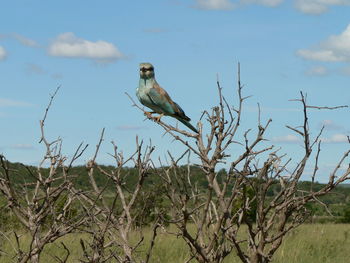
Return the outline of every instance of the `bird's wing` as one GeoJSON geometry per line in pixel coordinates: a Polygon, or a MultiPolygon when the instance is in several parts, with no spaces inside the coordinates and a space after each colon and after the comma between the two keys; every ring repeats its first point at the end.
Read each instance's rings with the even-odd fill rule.
{"type": "Polygon", "coordinates": [[[155,83],[148,93],[149,98],[152,102],[154,104],[163,110],[165,114],[176,116],[188,121],[190,120],[185,114],[181,107],[171,99],[167,92],[156,83],[155,83]]]}

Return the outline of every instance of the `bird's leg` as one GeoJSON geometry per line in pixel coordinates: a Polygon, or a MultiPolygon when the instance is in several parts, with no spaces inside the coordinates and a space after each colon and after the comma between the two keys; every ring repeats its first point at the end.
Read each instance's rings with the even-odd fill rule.
{"type": "Polygon", "coordinates": [[[162,113],[158,116],[154,117],[154,119],[156,122],[160,122],[161,118],[165,115],[162,113]]]}
{"type": "Polygon", "coordinates": [[[150,119],[154,119],[153,118],[152,114],[156,112],[151,112],[145,111],[144,114],[146,116],[150,119]]]}

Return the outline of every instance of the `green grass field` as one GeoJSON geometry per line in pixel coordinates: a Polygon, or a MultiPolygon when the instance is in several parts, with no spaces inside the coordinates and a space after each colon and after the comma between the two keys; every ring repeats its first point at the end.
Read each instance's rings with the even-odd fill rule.
{"type": "MultiPolygon", "coordinates": [[[[303,225],[289,234],[275,256],[273,262],[284,263],[336,263],[345,263],[350,262],[350,225],[340,224],[316,224],[314,225],[303,225]]],[[[177,238],[166,234],[160,234],[157,238],[151,262],[168,263],[180,263],[185,262],[189,255],[186,244],[181,238],[177,238]]],[[[41,262],[54,262],[52,255],[62,256],[64,252],[60,245],[61,241],[65,243],[70,249],[71,254],[68,262],[79,262],[78,260],[82,254],[82,250],[79,243],[80,238],[88,238],[82,234],[72,234],[66,236],[47,246],[41,256],[41,262]]],[[[1,238],[1,249],[10,255],[3,255],[0,259],[0,263],[14,262],[11,258],[13,254],[11,246],[8,241],[1,238]]],[[[233,252],[232,255],[228,256],[224,262],[240,262],[233,252]]],[[[146,239],[150,237],[150,232],[145,230],[145,235],[146,239]]],[[[22,236],[24,243],[29,240],[28,236],[22,236]]],[[[142,246],[140,252],[142,256],[142,246]]]]}

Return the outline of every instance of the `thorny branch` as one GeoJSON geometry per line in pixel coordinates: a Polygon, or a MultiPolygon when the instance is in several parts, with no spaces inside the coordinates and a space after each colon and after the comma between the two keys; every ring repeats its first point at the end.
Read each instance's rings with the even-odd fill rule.
{"type": "Polygon", "coordinates": [[[152,145],[146,147],[145,151],[143,151],[143,142],[136,139],[136,150],[130,157],[125,158],[123,153],[118,150],[117,146],[113,143],[114,159],[116,163],[115,170],[107,170],[96,163],[96,158],[102,142],[103,142],[104,130],[103,129],[93,158],[87,163],[87,167],[90,181],[93,191],[85,194],[81,196],[81,202],[88,212],[91,225],[86,231],[93,237],[91,241],[81,240],[81,245],[84,252],[84,258],[81,262],[106,262],[112,258],[119,262],[149,262],[151,254],[157,234],[157,229],[159,225],[157,221],[154,224],[150,245],[145,257],[139,258],[137,251],[138,247],[145,242],[141,227],[140,230],[140,239],[136,242],[132,241],[131,234],[134,234],[136,202],[139,197],[146,178],[152,168],[151,163],[151,155],[154,150],[152,145]],[[133,162],[137,170],[138,181],[133,189],[124,189],[125,181],[129,175],[123,167],[129,162],[133,162]],[[107,187],[100,188],[95,179],[94,167],[99,173],[107,178],[107,182],[113,183],[114,189],[113,193],[106,191],[107,187]],[[118,201],[120,212],[116,212],[116,205],[118,201]],[[111,194],[113,194],[113,203],[108,202],[111,198],[111,194]],[[123,253],[118,252],[118,248],[122,249],[123,253]],[[88,244],[90,250],[86,249],[88,244]]]}
{"type": "MultiPolygon", "coordinates": [[[[251,130],[244,132],[244,150],[235,157],[230,153],[230,147],[239,141],[237,132],[239,127],[243,109],[243,101],[249,97],[242,96],[242,88],[240,77],[240,68],[238,64],[238,87],[237,91],[238,103],[238,108],[230,107],[223,95],[221,85],[217,80],[219,104],[210,111],[204,111],[198,124],[199,134],[194,136],[162,122],[157,123],[177,141],[183,144],[187,150],[177,161],[170,153],[171,164],[161,169],[159,175],[164,181],[167,191],[167,196],[172,205],[171,218],[168,222],[175,224],[178,229],[177,235],[182,237],[188,245],[191,252],[191,257],[200,262],[221,262],[234,249],[241,261],[247,263],[269,262],[281,243],[286,234],[304,222],[309,214],[305,207],[308,202],[320,202],[319,197],[327,194],[338,184],[349,179],[350,168],[337,177],[336,174],[350,152],[345,153],[331,175],[328,184],[318,191],[313,191],[313,184],[317,175],[321,143],[320,139],[323,129],[319,132],[315,138],[310,138],[308,109],[332,110],[344,108],[348,106],[324,107],[312,106],[308,105],[305,95],[301,92],[301,98],[293,101],[301,102],[303,110],[303,122],[300,128],[287,127],[303,138],[304,148],[304,155],[295,167],[293,172],[288,172],[291,159],[284,160],[285,155],[279,155],[272,145],[261,148],[261,143],[265,141],[265,133],[269,126],[271,119],[262,125],[259,111],[257,131],[255,139],[249,141],[248,134],[251,130]],[[197,180],[190,175],[193,168],[188,159],[187,166],[187,174],[179,164],[188,152],[194,152],[200,160],[199,166],[208,184],[206,191],[194,187],[197,180]],[[311,187],[309,192],[299,192],[299,182],[312,155],[315,145],[317,149],[311,187]],[[247,233],[245,238],[241,239],[237,234],[243,224],[247,226],[247,233]],[[219,163],[229,163],[229,171],[222,173],[218,171],[219,163]],[[275,189],[274,197],[268,197],[269,189],[275,189]],[[202,121],[209,125],[206,135],[202,121]],[[258,161],[265,158],[263,165],[258,161]],[[193,224],[196,229],[189,230],[193,224]]],[[[145,112],[132,98],[128,95],[136,107],[145,112]]]]}
{"type": "MultiPolygon", "coordinates": [[[[6,199],[8,206],[27,230],[31,238],[30,245],[28,250],[23,250],[20,236],[15,233],[17,247],[14,251],[19,262],[39,262],[41,253],[47,244],[53,242],[60,237],[72,232],[85,223],[84,216],[71,217],[71,212],[76,197],[72,192],[72,183],[70,179],[69,169],[65,165],[66,157],[61,154],[61,141],[60,139],[49,142],[44,133],[44,124],[53,100],[59,89],[59,86],[52,96],[46,110],[43,118],[40,122],[41,134],[40,142],[44,143],[46,149],[46,153],[36,170],[32,172],[32,168],[25,166],[30,179],[16,180],[12,179],[17,176],[17,171],[11,168],[4,156],[0,155],[0,190],[6,199]],[[43,165],[46,160],[50,160],[49,168],[43,168],[43,165]],[[58,202],[63,202],[62,208],[58,207],[58,202]]],[[[69,165],[70,168],[74,161],[85,151],[86,147],[82,148],[80,144],[69,165]]],[[[69,252],[62,261],[65,262],[69,256],[69,252]]]]}

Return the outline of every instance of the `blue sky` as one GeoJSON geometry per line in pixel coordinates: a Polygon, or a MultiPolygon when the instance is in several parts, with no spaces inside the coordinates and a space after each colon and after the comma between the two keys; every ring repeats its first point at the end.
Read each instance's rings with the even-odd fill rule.
{"type": "MultiPolygon", "coordinates": [[[[299,91],[307,92],[310,104],[327,106],[350,105],[350,0],[202,0],[184,1],[180,0],[126,1],[112,0],[86,1],[19,1],[15,0],[2,2],[0,21],[0,113],[1,128],[0,151],[10,160],[36,165],[44,153],[44,147],[38,143],[40,135],[39,123],[50,96],[58,85],[62,86],[49,113],[46,125],[47,137],[52,140],[60,136],[63,140],[63,151],[68,157],[73,154],[76,146],[82,141],[91,145],[79,162],[84,163],[91,157],[102,128],[106,127],[106,134],[99,161],[103,163],[113,163],[107,153],[113,152],[109,141],[113,141],[127,154],[134,149],[136,135],[147,141],[151,139],[156,148],[155,158],[164,157],[168,149],[178,154],[183,150],[182,146],[163,133],[162,129],[154,123],[144,119],[143,115],[133,107],[125,92],[135,96],[135,90],[138,84],[138,66],[141,61],[154,63],[158,82],[196,123],[203,110],[216,105],[216,79],[218,74],[226,96],[233,104],[237,102],[236,93],[236,72],[237,62],[241,62],[241,79],[245,86],[244,95],[253,95],[245,104],[241,134],[247,129],[256,127],[258,101],[262,109],[262,120],[272,118],[273,122],[266,135],[273,145],[282,146],[282,151],[287,152],[297,161],[302,149],[298,137],[286,128],[285,124],[297,127],[301,122],[300,104],[288,100],[299,97],[299,91]]],[[[348,146],[345,136],[350,133],[349,108],[335,111],[310,111],[310,127],[314,136],[322,125],[326,127],[323,139],[321,172],[323,180],[348,146]]],[[[239,153],[239,149],[231,149],[233,154],[239,153]]],[[[174,124],[173,120],[166,117],[167,121],[174,124]]]]}

